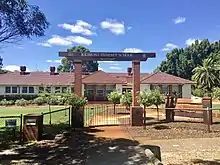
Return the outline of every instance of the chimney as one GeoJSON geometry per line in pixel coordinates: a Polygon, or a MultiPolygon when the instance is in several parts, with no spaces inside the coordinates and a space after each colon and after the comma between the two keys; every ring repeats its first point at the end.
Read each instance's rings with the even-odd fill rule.
{"type": "Polygon", "coordinates": [[[55,75],[55,68],[56,67],[52,66],[50,68],[50,75],[55,75]]]}
{"type": "Polygon", "coordinates": [[[130,67],[128,67],[127,70],[128,75],[131,76],[132,74],[132,68],[130,67]]]}
{"type": "Polygon", "coordinates": [[[26,70],[26,66],[20,66],[20,75],[25,75],[26,70]]]}

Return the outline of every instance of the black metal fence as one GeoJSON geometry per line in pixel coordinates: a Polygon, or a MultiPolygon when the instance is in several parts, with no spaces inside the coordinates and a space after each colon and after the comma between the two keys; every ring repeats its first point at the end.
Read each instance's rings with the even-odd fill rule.
{"type": "Polygon", "coordinates": [[[84,125],[85,127],[94,126],[100,126],[119,125],[126,125],[130,124],[130,112],[125,106],[117,105],[116,105],[114,109],[114,105],[89,105],[84,108],[84,125]]]}
{"type": "Polygon", "coordinates": [[[71,108],[69,107],[61,109],[42,113],[43,117],[43,135],[46,136],[53,136],[57,133],[59,133],[63,131],[70,130],[71,124],[71,108]]]}
{"type": "Polygon", "coordinates": [[[21,114],[22,115],[12,116],[0,116],[0,143],[3,143],[13,141],[22,141],[22,133],[23,123],[22,118],[23,120],[23,115],[21,114]]]}

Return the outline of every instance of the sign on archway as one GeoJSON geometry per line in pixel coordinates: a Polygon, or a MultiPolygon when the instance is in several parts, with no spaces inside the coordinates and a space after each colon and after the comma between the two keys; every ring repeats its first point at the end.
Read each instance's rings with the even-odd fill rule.
{"type": "Polygon", "coordinates": [[[142,119],[143,117],[143,110],[140,106],[137,101],[137,94],[140,90],[140,61],[145,61],[149,58],[154,58],[156,57],[156,53],[145,53],[147,52],[139,53],[133,53],[113,52],[87,52],[83,53],[77,52],[59,52],[59,56],[61,57],[65,57],[69,60],[73,61],[75,70],[75,77],[74,88],[75,94],[79,95],[77,96],[82,96],[82,61],[132,61],[132,67],[133,73],[132,84],[133,88],[132,93],[132,107],[130,113],[131,111],[131,125],[134,126],[138,126],[143,125],[142,119]]]}

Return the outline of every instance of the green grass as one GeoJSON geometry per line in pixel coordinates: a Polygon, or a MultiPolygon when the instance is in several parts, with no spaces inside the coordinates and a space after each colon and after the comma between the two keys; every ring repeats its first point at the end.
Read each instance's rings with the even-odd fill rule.
{"type": "MultiPolygon", "coordinates": [[[[25,115],[26,114],[41,114],[43,112],[48,112],[48,106],[39,106],[37,107],[0,107],[0,116],[19,116],[21,114],[25,115]]],[[[68,121],[68,110],[67,109],[66,113],[64,112],[64,111],[51,114],[52,122],[52,124],[63,122],[64,120],[67,121],[68,121]]],[[[65,108],[64,106],[51,106],[51,111],[52,111],[60,109],[65,108]]],[[[45,115],[44,118],[44,124],[49,124],[49,116],[51,115],[45,115]]],[[[4,127],[5,123],[6,122],[4,121],[8,119],[0,119],[0,127],[4,127]]],[[[20,125],[20,119],[17,119],[17,125],[20,125]]]]}
{"type": "MultiPolygon", "coordinates": [[[[43,112],[49,112],[48,107],[49,106],[35,106],[31,107],[0,107],[0,116],[18,116],[22,114],[24,115],[27,114],[40,114],[43,112]]],[[[103,106],[97,106],[89,105],[87,106],[86,106],[84,114],[84,121],[88,121],[89,120],[96,114],[104,111],[106,109],[101,107],[103,106]],[[91,107],[98,107],[95,109],[91,109],[91,107]]],[[[67,123],[68,121],[68,110],[65,110],[67,111],[63,111],[54,113],[51,114],[51,122],[52,124],[67,123]]],[[[51,106],[51,111],[57,110],[65,108],[65,106],[51,106]]],[[[44,124],[49,124],[50,115],[48,114],[49,115],[44,115],[44,124]]],[[[4,127],[5,123],[6,122],[4,121],[8,119],[2,119],[0,117],[0,127],[4,127]]],[[[17,119],[17,124],[19,127],[20,123],[20,119],[17,119]]]]}

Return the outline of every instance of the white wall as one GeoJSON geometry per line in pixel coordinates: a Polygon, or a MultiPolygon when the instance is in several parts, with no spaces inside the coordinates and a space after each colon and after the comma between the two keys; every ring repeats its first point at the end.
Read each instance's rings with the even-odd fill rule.
{"type": "Polygon", "coordinates": [[[185,98],[191,98],[191,84],[184,84],[182,87],[182,97],[185,98]]]}
{"type": "Polygon", "coordinates": [[[150,85],[148,84],[141,84],[140,87],[140,91],[150,91],[150,85]]]}
{"type": "Polygon", "coordinates": [[[84,96],[85,89],[85,85],[83,83],[82,85],[82,96],[84,96]]]}
{"type": "Polygon", "coordinates": [[[0,94],[4,94],[5,92],[5,86],[0,86],[0,94]]]}

